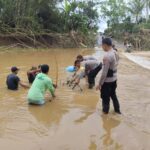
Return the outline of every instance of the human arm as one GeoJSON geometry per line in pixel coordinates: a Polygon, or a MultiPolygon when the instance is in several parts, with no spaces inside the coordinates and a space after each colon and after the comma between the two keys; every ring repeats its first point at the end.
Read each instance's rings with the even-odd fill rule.
{"type": "Polygon", "coordinates": [[[83,70],[78,74],[76,75],[75,80],[75,84],[79,84],[81,79],[83,79],[85,76],[85,71],[83,70]]]}
{"type": "Polygon", "coordinates": [[[30,86],[22,82],[18,76],[16,76],[14,80],[16,83],[17,85],[18,83],[21,87],[26,88],[30,88],[30,86]]]}
{"type": "Polygon", "coordinates": [[[47,87],[53,98],[54,96],[55,98],[55,89],[51,80],[47,81],[47,87]]]}
{"type": "Polygon", "coordinates": [[[110,67],[110,63],[108,58],[106,56],[103,61],[103,68],[101,78],[100,77],[99,86],[98,84],[96,88],[97,90],[100,89],[101,91],[101,88],[105,81],[107,77],[108,72],[110,67]]]}
{"type": "Polygon", "coordinates": [[[90,69],[90,68],[85,62],[85,67],[84,65],[85,69],[85,75],[87,75],[90,69]]]}
{"type": "Polygon", "coordinates": [[[27,89],[31,87],[30,86],[26,84],[21,81],[19,81],[19,85],[22,87],[27,89]]]}
{"type": "Polygon", "coordinates": [[[36,69],[38,70],[29,70],[27,73],[27,75],[32,74],[36,74],[40,72],[40,69],[36,69]]]}

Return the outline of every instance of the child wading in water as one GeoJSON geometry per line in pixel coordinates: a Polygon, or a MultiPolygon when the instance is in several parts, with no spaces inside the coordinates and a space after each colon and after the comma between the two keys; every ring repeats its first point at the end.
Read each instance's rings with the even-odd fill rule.
{"type": "Polygon", "coordinates": [[[81,67],[79,59],[78,61],[77,59],[74,63],[74,71],[73,76],[72,74],[70,79],[68,79],[67,84],[71,86],[71,85],[76,83],[81,73],[84,72],[85,68],[83,67],[81,67]]]}
{"type": "Polygon", "coordinates": [[[38,69],[36,66],[32,66],[32,67],[27,73],[28,80],[31,85],[34,81],[37,75],[37,74],[41,72],[41,67],[39,64],[38,69]]]}

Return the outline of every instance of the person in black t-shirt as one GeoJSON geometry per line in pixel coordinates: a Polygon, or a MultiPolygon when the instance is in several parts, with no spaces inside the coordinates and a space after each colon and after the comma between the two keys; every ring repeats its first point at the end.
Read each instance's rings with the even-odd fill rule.
{"type": "Polygon", "coordinates": [[[11,70],[12,73],[11,74],[7,76],[6,85],[7,83],[7,88],[10,90],[18,90],[19,85],[25,88],[29,88],[29,86],[23,83],[22,83],[20,79],[17,75],[19,71],[20,70],[16,67],[12,67],[11,70]]]}

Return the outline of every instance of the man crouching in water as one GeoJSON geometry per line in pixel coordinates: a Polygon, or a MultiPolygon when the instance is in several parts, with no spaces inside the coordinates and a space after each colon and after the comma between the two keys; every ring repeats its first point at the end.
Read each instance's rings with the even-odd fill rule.
{"type": "Polygon", "coordinates": [[[39,105],[43,105],[45,102],[45,94],[48,89],[51,94],[53,98],[54,96],[55,98],[55,93],[54,95],[55,89],[53,85],[52,81],[48,76],[49,70],[49,66],[47,65],[42,65],[41,68],[41,73],[39,73],[36,77],[36,78],[33,83],[28,93],[28,96],[27,96],[29,104],[39,105]]]}
{"type": "Polygon", "coordinates": [[[110,103],[110,98],[112,99],[115,112],[119,114],[121,114],[120,109],[120,107],[118,99],[116,94],[117,82],[117,68],[119,60],[119,57],[116,51],[114,49],[113,51],[112,42],[110,38],[104,38],[102,42],[102,46],[104,50],[106,53],[103,60],[103,65],[104,63],[102,74],[100,79],[99,84],[96,89],[99,90],[100,90],[101,94],[103,110],[104,114],[108,114],[109,113],[110,103]]]}
{"type": "Polygon", "coordinates": [[[77,80],[76,78],[76,82],[77,86],[80,82],[80,78],[81,79],[85,77],[87,77],[87,80],[89,85],[89,89],[92,89],[95,85],[95,79],[97,75],[102,68],[102,63],[101,63],[97,60],[88,60],[84,61],[76,60],[76,67],[79,68],[82,66],[84,69],[85,70],[82,70],[80,74],[79,73],[77,80]]]}

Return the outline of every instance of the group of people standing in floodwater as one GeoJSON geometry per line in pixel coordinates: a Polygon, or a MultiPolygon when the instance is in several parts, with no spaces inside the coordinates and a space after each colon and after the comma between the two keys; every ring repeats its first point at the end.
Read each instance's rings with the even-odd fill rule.
{"type": "MultiPolygon", "coordinates": [[[[78,55],[74,63],[74,69],[73,74],[67,83],[72,84],[72,82],[75,86],[80,84],[80,80],[84,78],[86,78],[86,80],[88,84],[88,88],[91,89],[95,86],[96,86],[96,90],[100,90],[102,102],[103,111],[104,115],[109,113],[110,103],[110,99],[112,99],[114,108],[114,110],[117,114],[121,114],[119,102],[116,94],[117,82],[117,68],[119,60],[119,57],[117,52],[113,47],[112,40],[109,38],[104,38],[102,41],[102,47],[105,52],[106,52],[103,59],[103,62],[101,62],[92,56],[86,56],[78,55]],[[99,81],[96,85],[95,79],[98,74],[102,69],[102,73],[99,81]]],[[[25,88],[29,88],[27,99],[29,104],[38,105],[42,105],[46,102],[45,100],[45,96],[47,89],[51,94],[54,99],[55,97],[55,91],[58,85],[54,85],[51,78],[48,75],[49,71],[49,67],[46,63],[42,65],[37,66],[39,67],[32,67],[27,73],[28,80],[31,85],[32,86],[26,85],[28,84],[23,83],[17,75],[20,69],[16,67],[12,67],[11,70],[12,73],[9,75],[7,77],[6,83],[9,90],[18,90],[19,85],[25,88]]]]}

